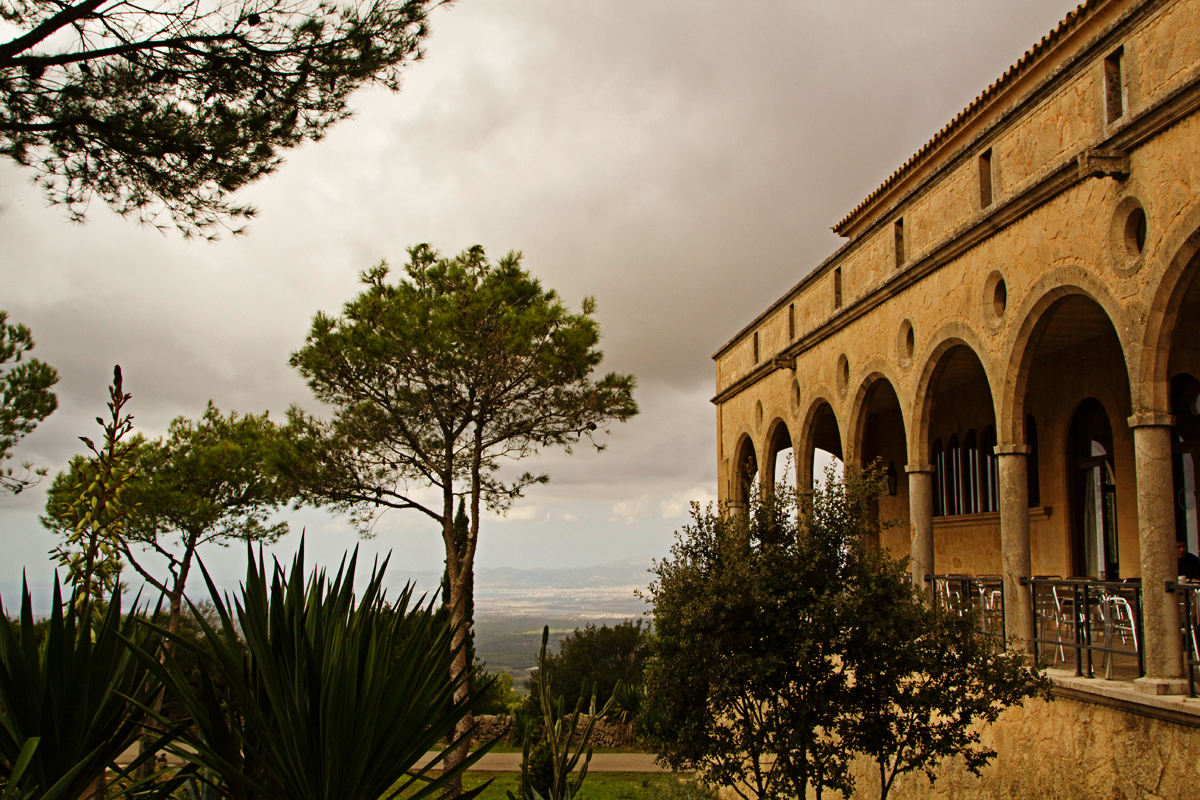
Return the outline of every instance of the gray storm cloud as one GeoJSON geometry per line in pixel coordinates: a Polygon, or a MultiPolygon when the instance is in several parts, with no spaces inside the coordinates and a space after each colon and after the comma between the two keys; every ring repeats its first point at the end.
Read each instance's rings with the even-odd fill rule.
{"type": "MultiPolygon", "coordinates": [[[[93,434],[113,363],[123,365],[140,429],[157,436],[175,415],[197,416],[210,397],[223,409],[281,414],[291,402],[316,405],[287,363],[317,309],[334,311],[357,290],[356,272],[384,258],[401,262],[406,246],[426,241],[447,252],[480,242],[493,255],[521,249],[527,266],[575,307],[585,294],[597,296],[608,368],[637,374],[643,415],[606,438],[608,453],[547,454],[528,467],[549,472],[553,481],[525,501],[537,507],[485,530],[481,566],[574,564],[665,552],[683,494],[715,485],[711,352],[839,245],[830,228],[1065,15],[1071,6],[1042,0],[938,0],[763,3],[464,1],[435,12],[426,60],[412,67],[400,95],[369,91],[356,98],[357,114],[243,196],[261,209],[247,236],[208,245],[132,225],[96,205],[86,226],[70,226],[11,164],[0,165],[0,271],[6,288],[1,306],[34,329],[38,356],[59,368],[61,409],[21,446],[18,456],[58,469],[80,448],[76,436],[93,434]],[[645,511],[634,526],[611,523],[616,505],[645,511]]],[[[0,568],[0,581],[46,569],[50,539],[35,522],[44,497],[37,490],[0,501],[0,530],[15,555],[0,568]]],[[[404,547],[418,569],[439,569],[437,537],[424,520],[396,518],[382,525],[372,547],[404,547]]],[[[324,531],[330,558],[356,541],[340,522],[307,512],[299,518],[313,535],[324,531]]]]}

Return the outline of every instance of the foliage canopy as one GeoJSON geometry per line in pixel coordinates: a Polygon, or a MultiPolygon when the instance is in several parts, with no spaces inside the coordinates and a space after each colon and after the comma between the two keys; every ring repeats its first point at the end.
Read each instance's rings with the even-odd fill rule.
{"type": "Polygon", "coordinates": [[[223,415],[210,401],[201,419],[194,421],[181,417],[172,422],[165,437],[145,444],[138,450],[137,477],[131,490],[138,508],[130,523],[122,549],[124,557],[149,583],[169,598],[172,631],[182,610],[182,598],[198,547],[211,543],[227,546],[232,541],[272,543],[289,530],[286,522],[270,523],[270,515],[290,499],[281,481],[268,469],[281,432],[265,415],[223,415]],[[134,547],[151,550],[167,561],[170,579],[157,576],[134,547]]]}
{"type": "MultiPolygon", "coordinates": [[[[553,689],[560,694],[568,707],[594,693],[601,698],[613,697],[620,685],[631,687],[640,686],[651,649],[650,633],[643,620],[626,620],[611,627],[606,624],[598,627],[593,623],[588,623],[560,641],[559,652],[545,656],[546,665],[553,675],[553,689]]],[[[531,672],[526,684],[530,691],[529,699],[534,711],[540,713],[537,703],[540,696],[536,691],[540,677],[539,668],[531,672]]]]}
{"type": "Polygon", "coordinates": [[[1005,707],[1045,691],[1045,679],[1026,666],[1023,653],[996,650],[978,631],[975,619],[935,610],[908,584],[906,563],[868,545],[877,529],[872,508],[881,484],[878,473],[847,471],[844,485],[830,474],[804,509],[786,485],[753,496],[746,511],[704,512],[693,505],[693,523],[679,533],[670,558],[654,565],[657,580],[647,592],[655,607],[655,653],[647,670],[647,696],[643,722],[660,744],[661,759],[674,767],[693,766],[711,783],[730,787],[746,798],[818,797],[828,788],[848,795],[855,783],[849,766],[857,753],[877,763],[884,799],[898,774],[922,769],[932,780],[934,766],[948,755],[963,755],[970,770],[978,771],[995,753],[981,745],[975,722],[992,722],[1005,707]]]}
{"type": "Polygon", "coordinates": [[[349,115],[348,98],[358,87],[372,82],[397,91],[402,67],[421,57],[431,0],[366,0],[344,4],[298,0],[163,0],[142,4],[119,0],[51,2],[44,0],[0,0],[0,20],[16,34],[0,44],[0,153],[35,171],[50,201],[64,205],[73,219],[82,219],[90,198],[97,197],[120,213],[151,223],[162,210],[185,235],[211,235],[220,222],[250,217],[252,208],[230,202],[228,195],[274,170],[281,162],[280,152],[321,136],[333,124],[349,115]]]}
{"type": "MultiPolygon", "coordinates": [[[[23,358],[34,346],[31,332],[26,325],[8,323],[8,313],[0,310],[0,367],[5,367],[0,376],[0,463],[9,460],[17,443],[57,408],[57,399],[52,389],[59,379],[56,370],[41,361],[23,358]]],[[[46,469],[32,471],[32,464],[22,464],[23,474],[16,474],[11,467],[0,470],[0,490],[19,493],[45,475],[46,469]]]]}
{"type": "Polygon", "coordinates": [[[316,314],[304,346],[290,359],[319,399],[336,410],[328,423],[293,408],[289,418],[291,446],[282,454],[279,467],[294,483],[301,499],[351,512],[361,530],[368,533],[378,514],[387,509],[415,509],[439,524],[445,549],[450,615],[457,632],[453,677],[466,673],[474,560],[483,508],[503,513],[529,486],[549,479],[527,471],[508,478],[500,467],[550,446],[570,447],[585,438],[596,446],[593,435],[613,420],[624,421],[637,413],[633,376],[610,373],[594,381],[592,374],[602,361],[594,299],[585,297],[580,314],[569,311],[559,298],[520,266],[521,255],[513,252],[492,263],[479,245],[447,258],[425,244],[412,247],[400,281],[390,282],[386,262],[360,274],[366,289],[345,305],[341,315],[316,314]],[[469,523],[464,535],[454,525],[455,499],[465,496],[469,523]],[[432,503],[420,491],[428,487],[437,492],[432,503]]]}

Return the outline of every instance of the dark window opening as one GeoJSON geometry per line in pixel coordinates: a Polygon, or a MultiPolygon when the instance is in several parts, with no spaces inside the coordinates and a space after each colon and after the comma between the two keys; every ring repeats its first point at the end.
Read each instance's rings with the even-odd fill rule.
{"type": "Polygon", "coordinates": [[[1177,542],[1182,542],[1191,554],[1200,554],[1200,465],[1200,381],[1195,376],[1185,373],[1174,376],[1171,381],[1171,413],[1176,418],[1172,431],[1173,469],[1177,542]]]}
{"type": "Polygon", "coordinates": [[[1040,493],[1040,480],[1037,426],[1032,414],[1026,416],[1025,431],[1027,445],[1029,449],[1027,456],[1027,482],[1028,502],[1030,507],[1041,506],[1040,493]]]}
{"type": "Polygon", "coordinates": [[[1127,252],[1132,258],[1141,254],[1145,248],[1147,233],[1147,218],[1144,208],[1138,207],[1132,210],[1126,220],[1124,228],[1124,236],[1127,252]]]}
{"type": "Polygon", "coordinates": [[[978,513],[980,504],[979,493],[980,489],[979,470],[979,451],[975,432],[971,429],[964,440],[962,458],[962,513],[967,514],[978,513]]]}
{"type": "Polygon", "coordinates": [[[962,455],[958,436],[953,434],[947,444],[946,453],[946,471],[944,483],[945,489],[945,507],[947,516],[962,514],[962,455]]]}
{"type": "Polygon", "coordinates": [[[988,426],[983,433],[981,448],[982,465],[981,470],[981,512],[999,512],[998,469],[998,460],[995,453],[996,439],[994,426],[988,426]]]}
{"type": "Polygon", "coordinates": [[[1111,123],[1122,117],[1124,113],[1122,75],[1122,64],[1123,48],[1119,48],[1105,59],[1104,64],[1105,105],[1107,122],[1111,123]]]}
{"type": "Polygon", "coordinates": [[[795,339],[795,308],[794,304],[790,304],[788,311],[788,332],[789,340],[795,339]]]}
{"type": "Polygon", "coordinates": [[[992,151],[990,148],[979,157],[978,167],[979,171],[981,209],[986,209],[992,204],[993,200],[992,175],[992,151]]]}
{"type": "Polygon", "coordinates": [[[894,225],[895,255],[896,267],[899,268],[905,263],[904,219],[900,218],[895,221],[894,225]]]}
{"type": "Polygon", "coordinates": [[[945,516],[946,512],[945,500],[943,491],[945,471],[945,456],[942,443],[939,437],[934,443],[932,449],[932,459],[934,468],[933,479],[933,516],[945,516]]]}
{"type": "Polygon", "coordinates": [[[1072,536],[1074,569],[1077,576],[1111,580],[1120,580],[1117,526],[1115,478],[1113,468],[1113,437],[1110,422],[1103,406],[1095,398],[1087,398],[1076,410],[1070,428],[1069,452],[1071,464],[1069,472],[1072,491],[1072,536]]]}
{"type": "Polygon", "coordinates": [[[753,335],[753,358],[755,365],[760,361],[759,334],[756,330],[753,335]]]}
{"type": "Polygon", "coordinates": [[[842,275],[841,268],[839,267],[834,270],[834,274],[833,278],[834,282],[834,305],[835,309],[840,309],[842,306],[842,275]]]}

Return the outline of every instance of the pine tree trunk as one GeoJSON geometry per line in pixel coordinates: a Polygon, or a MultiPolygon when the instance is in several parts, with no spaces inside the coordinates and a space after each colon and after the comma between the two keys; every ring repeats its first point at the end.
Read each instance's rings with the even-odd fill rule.
{"type": "MultiPolygon", "coordinates": [[[[471,572],[461,569],[451,569],[450,586],[450,620],[455,629],[452,645],[455,654],[450,667],[450,679],[455,682],[463,675],[454,692],[455,703],[465,702],[470,692],[469,680],[466,675],[469,669],[467,643],[469,635],[470,614],[467,609],[465,583],[471,572]]],[[[469,751],[469,740],[463,739],[462,743],[448,754],[445,762],[447,770],[456,767],[467,758],[469,751]]],[[[474,723],[473,716],[468,712],[456,723],[455,738],[464,736],[474,723]]],[[[447,796],[453,798],[462,793],[461,776],[453,780],[447,796]]]]}

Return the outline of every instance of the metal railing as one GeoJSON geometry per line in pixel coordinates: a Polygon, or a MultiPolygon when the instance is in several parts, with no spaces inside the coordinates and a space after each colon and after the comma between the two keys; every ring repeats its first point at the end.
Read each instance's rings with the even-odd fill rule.
{"type": "Polygon", "coordinates": [[[981,633],[992,639],[994,647],[999,651],[1005,647],[1005,625],[1003,579],[999,576],[932,575],[934,600],[939,607],[961,615],[973,612],[978,620],[981,633]]]}
{"type": "Polygon", "coordinates": [[[1180,613],[1183,638],[1183,659],[1185,671],[1187,676],[1189,697],[1196,697],[1197,669],[1200,665],[1200,602],[1200,583],[1178,583],[1174,588],[1180,604],[1180,613]]]}
{"type": "Polygon", "coordinates": [[[1077,676],[1095,677],[1096,653],[1102,658],[1105,678],[1144,676],[1142,595],[1140,580],[1109,581],[1036,577],[1029,581],[1036,620],[1035,651],[1038,658],[1068,663],[1067,650],[1071,651],[1077,676]]]}

